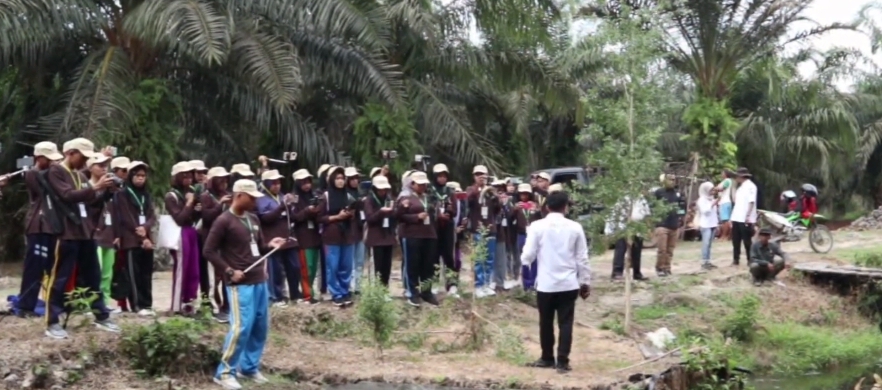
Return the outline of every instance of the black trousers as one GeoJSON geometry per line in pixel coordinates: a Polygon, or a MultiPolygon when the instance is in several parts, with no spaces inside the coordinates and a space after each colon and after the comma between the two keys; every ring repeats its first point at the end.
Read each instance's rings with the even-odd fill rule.
{"type": "Polygon", "coordinates": [[[739,264],[741,251],[741,245],[743,244],[744,249],[748,256],[752,242],[753,230],[752,226],[742,222],[736,222],[732,221],[732,233],[731,231],[733,250],[733,264],[739,264]]]}
{"type": "Polygon", "coordinates": [[[204,240],[201,235],[198,235],[199,265],[199,280],[201,304],[204,306],[210,306],[212,302],[208,299],[211,295],[211,276],[208,271],[208,263],[207,259],[203,254],[204,240]]]}
{"type": "Polygon", "coordinates": [[[127,300],[129,304],[129,308],[131,312],[137,312],[143,309],[153,309],[152,280],[154,269],[154,251],[141,248],[133,248],[124,251],[123,255],[125,262],[123,271],[126,272],[127,280],[129,284],[127,300]]]}
{"type": "Polygon", "coordinates": [[[374,271],[379,277],[381,282],[384,286],[388,287],[391,273],[393,251],[394,246],[390,245],[388,246],[377,246],[371,247],[372,255],[373,255],[374,271]]]}
{"type": "Polygon", "coordinates": [[[554,325],[554,318],[556,313],[560,333],[558,342],[557,357],[557,363],[561,365],[568,364],[571,349],[574,318],[575,303],[578,296],[578,290],[558,292],[537,292],[537,303],[540,319],[540,341],[542,352],[541,359],[550,362],[554,361],[554,346],[555,342],[554,325]]]}
{"type": "MultiPolygon", "coordinates": [[[[615,244],[612,275],[615,276],[619,276],[623,275],[625,266],[625,258],[627,247],[627,240],[623,238],[617,240],[615,244]]],[[[643,245],[643,239],[639,237],[632,237],[631,252],[631,258],[633,273],[633,277],[641,277],[641,256],[643,245]]]]}
{"type": "Polygon", "coordinates": [[[51,266],[54,259],[53,254],[56,247],[56,239],[53,235],[41,233],[28,234],[26,238],[27,244],[27,251],[24,263],[22,276],[21,287],[16,308],[19,311],[24,311],[33,312],[36,306],[41,288],[42,280],[44,275],[51,266]]]}
{"type": "Polygon", "coordinates": [[[438,237],[437,244],[438,258],[444,265],[449,275],[445,275],[446,279],[446,288],[456,285],[458,282],[459,270],[456,265],[455,258],[455,249],[454,245],[455,235],[455,228],[452,224],[452,222],[448,222],[446,226],[438,229],[438,237]]]}
{"type": "Polygon", "coordinates": [[[54,260],[49,272],[49,288],[46,309],[46,325],[58,324],[60,313],[68,311],[70,308],[65,305],[67,298],[65,292],[68,283],[76,270],[76,278],[78,287],[84,287],[88,289],[88,294],[93,294],[96,298],[91,303],[91,309],[97,320],[105,320],[110,316],[109,311],[105,304],[105,298],[100,288],[101,278],[101,272],[97,252],[97,246],[94,240],[59,240],[56,245],[54,256],[54,260]]]}
{"type": "MultiPolygon", "coordinates": [[[[298,248],[290,248],[277,251],[273,256],[273,260],[280,264],[283,271],[284,275],[280,275],[282,272],[274,272],[275,284],[274,288],[280,293],[285,290],[285,284],[287,281],[288,293],[291,300],[296,300],[302,298],[300,290],[300,281],[301,275],[299,253],[298,248]]],[[[281,295],[276,297],[281,300],[285,297],[281,295]]]]}
{"type": "Polygon", "coordinates": [[[324,247],[320,247],[319,249],[320,271],[321,278],[320,285],[320,290],[321,294],[326,294],[328,291],[327,278],[326,271],[326,253],[324,247]]]}
{"type": "Polygon", "coordinates": [[[410,292],[412,297],[418,296],[421,292],[430,291],[435,272],[435,266],[438,255],[436,247],[437,243],[437,239],[422,238],[404,238],[403,259],[405,275],[404,277],[406,289],[410,292]]]}

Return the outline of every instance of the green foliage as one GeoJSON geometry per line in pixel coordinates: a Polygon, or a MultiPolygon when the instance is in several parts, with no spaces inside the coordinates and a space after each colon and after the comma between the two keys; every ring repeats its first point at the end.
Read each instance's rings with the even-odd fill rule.
{"type": "Polygon", "coordinates": [[[497,334],[495,334],[493,339],[496,352],[496,356],[512,364],[521,366],[525,364],[529,361],[529,356],[523,342],[518,330],[510,327],[502,327],[497,334]]]}
{"type": "Polygon", "coordinates": [[[733,117],[728,106],[728,102],[724,100],[720,101],[702,97],[687,107],[683,115],[683,119],[690,132],[685,138],[692,145],[692,149],[699,154],[701,161],[700,166],[703,173],[709,176],[716,175],[725,168],[733,168],[736,164],[736,155],[738,148],[735,142],[735,135],[741,126],[740,122],[733,117]]]}
{"type": "Polygon", "coordinates": [[[882,340],[879,336],[878,329],[873,328],[857,331],[850,331],[834,328],[811,326],[794,323],[776,323],[765,325],[767,332],[760,333],[756,343],[779,350],[771,364],[776,371],[789,373],[815,371],[820,371],[831,368],[852,366],[867,363],[870,356],[878,356],[882,351],[882,340]]]}
{"type": "Polygon", "coordinates": [[[759,306],[761,302],[757,296],[750,294],[742,298],[738,303],[735,311],[725,318],[721,327],[721,330],[724,336],[742,342],[752,342],[756,337],[759,306]]]}
{"type": "Polygon", "coordinates": [[[142,375],[150,377],[165,376],[175,376],[192,373],[211,373],[219,365],[221,354],[217,339],[210,331],[210,322],[193,320],[185,318],[173,317],[164,322],[156,321],[148,325],[125,328],[119,346],[121,353],[128,358],[132,368],[142,375]]]}
{"type": "Polygon", "coordinates": [[[882,268],[882,254],[878,253],[873,253],[865,252],[863,253],[859,253],[855,255],[854,264],[856,266],[862,267],[877,268],[882,268]]]}
{"type": "Polygon", "coordinates": [[[747,377],[743,374],[734,370],[738,365],[736,359],[740,354],[732,344],[718,339],[709,340],[691,340],[685,349],[684,358],[687,368],[690,373],[691,382],[689,388],[699,390],[738,390],[743,389],[743,385],[747,377]]]}
{"type": "Polygon", "coordinates": [[[382,150],[394,150],[398,152],[399,158],[389,161],[391,171],[398,176],[410,168],[411,157],[418,149],[415,137],[416,131],[408,114],[404,111],[392,111],[382,104],[369,103],[363,106],[361,115],[354,121],[353,128],[352,157],[362,165],[364,169],[383,166],[386,162],[382,158],[382,150]]]}
{"type": "Polygon", "coordinates": [[[603,322],[600,326],[600,330],[608,330],[616,334],[621,336],[625,335],[624,325],[619,317],[613,319],[609,319],[603,322]]]}
{"type": "Polygon", "coordinates": [[[399,316],[397,306],[389,298],[389,293],[386,287],[376,277],[362,278],[360,289],[361,293],[357,308],[357,313],[360,324],[368,330],[370,341],[377,349],[378,355],[382,356],[382,351],[391,344],[393,334],[397,326],[399,316]]]}
{"type": "Polygon", "coordinates": [[[66,293],[65,305],[68,309],[62,325],[66,329],[69,321],[73,316],[85,316],[85,314],[90,313],[92,304],[94,302],[98,299],[98,294],[85,287],[78,287],[73,290],[66,293]]]}
{"type": "Polygon", "coordinates": [[[317,312],[314,316],[307,316],[300,326],[300,332],[310,336],[328,339],[334,339],[348,337],[355,334],[355,328],[352,323],[337,318],[333,313],[326,311],[317,312]]]}

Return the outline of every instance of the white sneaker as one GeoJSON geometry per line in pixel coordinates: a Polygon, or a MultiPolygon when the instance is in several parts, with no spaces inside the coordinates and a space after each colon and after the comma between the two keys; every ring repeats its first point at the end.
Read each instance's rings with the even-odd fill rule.
{"type": "Polygon", "coordinates": [[[269,379],[264,376],[259,372],[257,372],[253,374],[242,374],[241,376],[250,380],[258,384],[264,384],[269,382],[269,379]]]}
{"type": "Polygon", "coordinates": [[[288,307],[288,306],[287,302],[283,301],[278,301],[274,303],[273,302],[272,307],[283,308],[288,307]]]}
{"type": "Polygon", "coordinates": [[[474,291],[474,296],[479,299],[483,298],[487,296],[486,289],[485,287],[476,287],[474,291]]]}
{"type": "Polygon", "coordinates": [[[516,280],[506,280],[504,283],[504,289],[509,290],[514,288],[517,287],[518,283],[516,280]]]}
{"type": "Polygon", "coordinates": [[[488,289],[496,291],[495,290],[497,286],[495,282],[491,282],[486,288],[490,288],[488,289]]]}
{"type": "Polygon", "coordinates": [[[451,286],[447,293],[447,296],[455,298],[460,298],[460,296],[458,293],[458,288],[455,286],[451,286]]]}
{"type": "Polygon", "coordinates": [[[439,294],[441,291],[442,290],[438,287],[437,286],[433,286],[431,290],[432,294],[439,294]]]}
{"type": "Polygon", "coordinates": [[[117,314],[121,314],[123,312],[121,308],[117,307],[110,311],[110,313],[115,315],[117,314]]]}
{"type": "Polygon", "coordinates": [[[141,309],[137,314],[142,317],[153,317],[155,316],[155,312],[151,309],[141,309]]]}
{"type": "Polygon", "coordinates": [[[230,375],[228,375],[222,379],[217,377],[213,378],[214,382],[219,385],[223,388],[227,390],[239,390],[243,388],[236,379],[236,378],[230,375]]]}
{"type": "Polygon", "coordinates": [[[495,296],[496,294],[495,288],[490,287],[486,287],[485,290],[485,291],[486,296],[495,296]]]}

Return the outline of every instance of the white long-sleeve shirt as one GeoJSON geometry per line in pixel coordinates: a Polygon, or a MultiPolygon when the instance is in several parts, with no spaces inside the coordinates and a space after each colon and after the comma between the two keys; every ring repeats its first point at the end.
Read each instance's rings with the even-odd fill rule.
{"type": "Polygon", "coordinates": [[[590,285],[590,272],[587,243],[582,226],[577,222],[567,219],[560,213],[553,212],[544,218],[532,223],[527,229],[526,241],[522,251],[521,260],[522,264],[529,266],[534,259],[538,260],[537,291],[544,292],[557,292],[577,290],[583,285],[590,285]]]}

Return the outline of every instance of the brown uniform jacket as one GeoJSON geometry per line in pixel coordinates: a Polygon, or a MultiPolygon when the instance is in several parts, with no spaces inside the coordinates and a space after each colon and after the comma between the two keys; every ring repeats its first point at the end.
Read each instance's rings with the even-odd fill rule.
{"type": "Polygon", "coordinates": [[[401,238],[423,238],[436,239],[437,235],[435,219],[437,218],[436,213],[432,210],[428,210],[426,206],[431,206],[430,200],[426,194],[422,198],[415,194],[398,198],[395,212],[396,218],[401,223],[400,234],[401,238]],[[429,217],[425,220],[419,219],[419,214],[423,212],[427,212],[429,217]]]}
{"type": "Polygon", "coordinates": [[[173,190],[167,193],[164,199],[165,207],[169,214],[178,225],[182,227],[189,226],[193,226],[200,218],[200,212],[195,211],[194,205],[187,205],[186,196],[187,195],[173,190]]]}
{"type": "Polygon", "coordinates": [[[122,191],[116,196],[114,204],[114,213],[117,217],[114,222],[118,221],[115,231],[120,239],[120,249],[127,250],[141,247],[144,240],[135,233],[135,229],[140,226],[145,228],[147,234],[147,238],[150,238],[151,232],[156,223],[156,215],[152,200],[143,200],[144,204],[143,217],[144,223],[140,224],[142,212],[141,207],[132,194],[128,191],[122,191]]]}
{"type": "Polygon", "coordinates": [[[468,206],[469,212],[468,219],[471,232],[478,233],[481,226],[486,227],[491,237],[496,237],[496,227],[498,216],[501,211],[498,197],[493,197],[488,200],[484,200],[480,199],[481,189],[474,186],[469,186],[466,191],[468,194],[468,206]],[[484,212],[486,208],[486,215],[484,212]]]}
{"type": "Polygon", "coordinates": [[[58,239],[65,240],[92,240],[92,234],[95,229],[94,221],[81,211],[87,210],[87,206],[97,200],[97,194],[94,189],[86,185],[87,179],[78,171],[68,169],[60,163],[49,166],[47,177],[49,185],[67,207],[80,217],[80,224],[76,224],[66,216],[62,216],[64,230],[58,239]]]}
{"type": "MultiPolygon", "coordinates": [[[[259,217],[261,225],[263,229],[264,245],[268,244],[272,239],[277,237],[288,238],[291,234],[289,220],[293,223],[292,215],[296,209],[292,206],[286,206],[284,203],[284,194],[279,193],[277,201],[268,194],[263,198],[270,202],[272,206],[269,211],[263,210],[259,210],[259,217]]],[[[297,248],[297,240],[288,240],[280,249],[284,249],[297,248]]]]}
{"type": "Polygon", "coordinates": [[[26,234],[35,234],[39,233],[52,234],[50,226],[44,221],[42,211],[43,195],[43,191],[36,176],[43,172],[35,168],[24,173],[24,178],[29,198],[29,206],[25,217],[26,225],[26,234]]]}
{"type": "MultiPolygon", "coordinates": [[[[229,268],[236,270],[243,271],[253,264],[263,254],[268,252],[260,226],[258,218],[250,213],[246,213],[241,218],[231,212],[224,212],[214,221],[206,239],[203,250],[203,254],[219,273],[223,273],[226,281],[230,283],[225,271],[229,268]],[[252,253],[252,243],[257,246],[258,254],[252,253]],[[247,230],[250,225],[251,231],[247,230]]],[[[248,285],[261,283],[267,281],[266,262],[263,262],[245,274],[245,279],[236,284],[241,285],[248,285]]]]}
{"type": "Polygon", "coordinates": [[[294,229],[295,236],[301,248],[320,248],[322,245],[322,240],[319,232],[318,211],[314,212],[309,211],[310,200],[307,196],[299,195],[298,201],[294,207],[295,211],[293,215],[294,229]]]}
{"type": "Polygon", "coordinates": [[[202,223],[198,234],[204,239],[208,233],[214,220],[220,216],[222,212],[226,211],[230,206],[219,203],[219,199],[228,194],[226,192],[217,194],[212,194],[209,190],[204,190],[200,195],[200,202],[202,205],[201,215],[202,219],[202,223]]]}
{"type": "Polygon", "coordinates": [[[326,191],[321,197],[318,207],[318,212],[317,221],[322,225],[321,240],[322,244],[327,245],[350,245],[356,242],[353,232],[353,224],[357,224],[358,212],[353,212],[352,217],[346,221],[337,221],[333,222],[329,219],[333,216],[328,214],[328,195],[326,191]]]}
{"type": "Polygon", "coordinates": [[[367,230],[365,245],[369,247],[380,246],[391,246],[395,245],[396,241],[394,213],[394,209],[387,211],[380,210],[385,204],[385,200],[379,200],[384,203],[380,205],[374,197],[368,196],[363,202],[364,211],[366,220],[367,230]]]}

